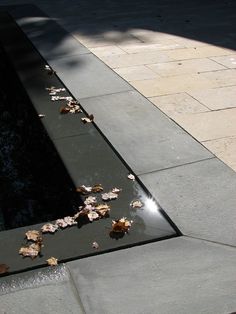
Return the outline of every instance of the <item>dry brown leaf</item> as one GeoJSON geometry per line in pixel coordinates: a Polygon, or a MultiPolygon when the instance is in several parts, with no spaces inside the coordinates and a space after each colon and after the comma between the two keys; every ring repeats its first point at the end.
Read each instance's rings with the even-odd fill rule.
{"type": "Polygon", "coordinates": [[[62,114],[66,114],[70,112],[70,108],[66,106],[64,108],[63,106],[60,110],[61,115],[62,114]]]}
{"type": "Polygon", "coordinates": [[[77,223],[74,219],[74,217],[68,216],[66,217],[65,217],[62,219],[57,219],[55,224],[59,227],[63,229],[69,226],[71,226],[77,224],[77,223]]]}
{"type": "Polygon", "coordinates": [[[99,248],[99,244],[95,241],[92,243],[92,247],[95,249],[98,249],[99,248]]]}
{"type": "Polygon", "coordinates": [[[56,73],[49,65],[45,65],[44,69],[46,70],[49,75],[55,74],[56,73]]]}
{"type": "Polygon", "coordinates": [[[98,214],[102,217],[104,217],[109,214],[110,210],[110,206],[106,204],[100,204],[96,206],[95,209],[98,214]]]}
{"type": "Polygon", "coordinates": [[[25,257],[31,257],[33,259],[37,257],[41,250],[42,245],[40,244],[42,243],[35,242],[37,243],[33,243],[28,246],[22,247],[20,248],[19,253],[21,255],[25,257]]]}
{"type": "Polygon", "coordinates": [[[135,200],[131,202],[130,206],[134,208],[140,208],[144,206],[144,204],[139,200],[135,200]]]}
{"type": "Polygon", "coordinates": [[[135,181],[135,176],[132,174],[130,174],[127,176],[130,180],[135,181]]]}
{"type": "Polygon", "coordinates": [[[58,259],[53,257],[50,258],[46,260],[48,265],[50,266],[54,266],[58,265],[58,259]]]}
{"type": "Polygon", "coordinates": [[[0,264],[0,275],[7,273],[8,273],[9,267],[8,265],[4,264],[0,264]]]}
{"type": "Polygon", "coordinates": [[[36,242],[42,242],[42,236],[40,231],[34,230],[30,230],[26,232],[25,235],[28,241],[29,240],[36,242]]]}
{"type": "Polygon", "coordinates": [[[124,233],[128,232],[131,226],[132,222],[132,221],[127,220],[126,217],[123,217],[123,218],[115,220],[112,221],[112,231],[118,233],[124,233]]]}
{"type": "Polygon", "coordinates": [[[117,188],[116,187],[112,189],[111,192],[117,194],[119,194],[122,190],[123,189],[117,188]]]}
{"type": "Polygon", "coordinates": [[[97,184],[92,187],[92,192],[94,193],[98,193],[104,190],[103,189],[103,188],[101,184],[97,184]]]}
{"type": "Polygon", "coordinates": [[[92,192],[92,187],[83,185],[81,187],[80,185],[77,189],[76,187],[76,192],[81,193],[85,195],[86,194],[88,194],[92,192]]]}
{"type": "Polygon", "coordinates": [[[97,203],[97,201],[96,197],[92,196],[90,196],[86,198],[84,202],[85,205],[93,205],[97,203]]]}
{"type": "Polygon", "coordinates": [[[82,122],[86,124],[86,123],[90,123],[94,121],[94,117],[93,114],[91,114],[87,117],[81,118],[82,122]]]}
{"type": "Polygon", "coordinates": [[[102,198],[105,202],[106,201],[117,199],[118,195],[117,193],[109,192],[108,193],[104,193],[102,194],[102,198]]]}
{"type": "Polygon", "coordinates": [[[43,233],[55,233],[57,231],[58,227],[57,225],[54,225],[50,223],[48,223],[44,225],[41,227],[41,229],[43,233]]]}
{"type": "Polygon", "coordinates": [[[87,215],[89,220],[91,221],[99,219],[99,214],[95,211],[89,211],[87,215]]]}

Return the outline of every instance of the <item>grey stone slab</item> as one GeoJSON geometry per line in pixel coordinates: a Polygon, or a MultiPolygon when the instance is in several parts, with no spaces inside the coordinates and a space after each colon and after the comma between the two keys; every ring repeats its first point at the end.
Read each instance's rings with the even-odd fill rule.
{"type": "Polygon", "coordinates": [[[14,314],[23,313],[27,314],[38,313],[42,314],[49,313],[55,313],[65,314],[69,313],[77,314],[84,313],[76,288],[73,285],[70,279],[68,272],[64,266],[61,267],[51,268],[32,271],[22,274],[15,275],[5,278],[0,278],[0,301],[1,305],[0,312],[2,314],[14,314]]]}
{"type": "Polygon", "coordinates": [[[236,185],[236,173],[222,162],[215,158],[208,160],[161,171],[150,174],[142,175],[141,180],[156,198],[167,213],[183,233],[189,235],[231,245],[236,246],[236,227],[235,223],[236,217],[236,197],[235,193],[236,185]]]}
{"type": "Polygon", "coordinates": [[[56,70],[58,75],[74,96],[80,99],[84,98],[91,97],[131,90],[132,88],[129,84],[122,79],[114,72],[110,69],[102,62],[98,58],[91,54],[86,54],[67,58],[63,58],[49,61],[50,65],[56,70]]]}
{"type": "Polygon", "coordinates": [[[37,7],[33,5],[23,5],[9,10],[11,14],[16,20],[16,21],[21,28],[39,51],[44,58],[48,60],[63,57],[84,54],[89,53],[89,50],[76,40],[52,18],[47,16],[44,12],[37,7]]]}
{"type": "Polygon", "coordinates": [[[236,249],[198,240],[180,237],[116,252],[101,256],[92,257],[77,261],[68,264],[77,287],[84,307],[87,314],[121,314],[125,313],[136,314],[151,314],[155,313],[162,314],[213,314],[228,314],[236,311],[235,291],[236,287],[235,276],[235,267],[236,249]]]}
{"type": "Polygon", "coordinates": [[[130,166],[134,172],[139,174],[161,169],[212,157],[212,154],[190,136],[141,95],[135,91],[128,92],[87,99],[83,99],[81,103],[85,109],[95,115],[96,123],[104,134],[130,166]]]}

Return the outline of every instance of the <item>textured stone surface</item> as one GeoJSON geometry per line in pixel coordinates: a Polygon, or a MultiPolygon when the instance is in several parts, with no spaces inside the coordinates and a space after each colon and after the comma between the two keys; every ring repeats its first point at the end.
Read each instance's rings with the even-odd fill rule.
{"type": "Polygon", "coordinates": [[[174,166],[211,157],[212,155],[174,123],[170,120],[147,100],[135,91],[82,100],[82,104],[87,111],[94,113],[97,124],[101,130],[135,172],[139,174],[174,166]]]}
{"type": "Polygon", "coordinates": [[[63,81],[64,83],[74,96],[80,99],[83,98],[96,96],[130,90],[131,86],[119,77],[116,73],[112,72],[109,68],[92,54],[87,54],[85,55],[73,56],[73,57],[57,59],[49,62],[52,67],[56,70],[59,76],[63,81]]]}
{"type": "Polygon", "coordinates": [[[73,262],[68,264],[77,287],[87,314],[121,314],[125,313],[136,314],[151,314],[155,313],[162,314],[197,314],[201,313],[212,314],[228,314],[235,311],[236,307],[235,291],[236,285],[234,276],[235,268],[236,249],[198,240],[181,237],[150,244],[108,254],[89,258],[73,262]]]}
{"type": "Polygon", "coordinates": [[[236,246],[236,227],[235,223],[236,215],[235,209],[236,203],[235,189],[236,189],[236,173],[219,160],[215,158],[212,159],[161,171],[141,176],[142,181],[160,203],[170,217],[184,234],[231,245],[236,246]]]}
{"type": "Polygon", "coordinates": [[[233,54],[233,55],[218,57],[212,57],[211,59],[219,63],[220,64],[221,64],[228,68],[236,68],[236,54],[233,54]]]}

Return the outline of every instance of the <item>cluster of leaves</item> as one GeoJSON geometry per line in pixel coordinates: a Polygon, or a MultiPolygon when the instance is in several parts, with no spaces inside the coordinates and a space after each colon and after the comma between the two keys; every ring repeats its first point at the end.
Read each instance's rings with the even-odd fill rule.
{"type": "Polygon", "coordinates": [[[20,248],[19,253],[21,255],[24,257],[30,257],[33,259],[37,257],[40,254],[42,246],[43,246],[43,241],[41,232],[36,230],[28,230],[25,235],[28,243],[27,244],[27,245],[20,248]]]}

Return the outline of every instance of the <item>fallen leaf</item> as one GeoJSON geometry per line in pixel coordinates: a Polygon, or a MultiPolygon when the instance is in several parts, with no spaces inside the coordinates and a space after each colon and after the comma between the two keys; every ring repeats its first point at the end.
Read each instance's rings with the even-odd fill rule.
{"type": "Polygon", "coordinates": [[[74,218],[75,217],[68,216],[66,217],[65,217],[62,219],[57,219],[55,224],[59,227],[63,229],[69,226],[71,226],[77,224],[77,223],[74,218]]]}
{"type": "Polygon", "coordinates": [[[97,212],[93,211],[89,211],[87,215],[89,220],[91,221],[96,220],[99,218],[99,214],[97,212]]]}
{"type": "Polygon", "coordinates": [[[102,217],[104,217],[108,215],[110,211],[110,206],[109,206],[106,204],[100,204],[96,206],[95,209],[98,214],[102,217]]]}
{"type": "Polygon", "coordinates": [[[102,198],[104,201],[113,200],[118,198],[118,194],[117,193],[109,192],[108,193],[104,193],[102,194],[102,198]]]}
{"type": "Polygon", "coordinates": [[[86,123],[90,123],[94,121],[94,117],[91,113],[88,117],[81,118],[82,122],[86,124],[86,123]]]}
{"type": "Polygon", "coordinates": [[[58,226],[56,225],[54,225],[50,223],[46,223],[48,224],[43,225],[41,229],[43,233],[55,233],[56,230],[57,232],[58,226]]]}
{"type": "Polygon", "coordinates": [[[94,193],[98,193],[104,190],[103,189],[103,188],[101,184],[97,184],[92,187],[92,192],[94,193]]]}
{"type": "Polygon", "coordinates": [[[134,208],[140,208],[144,206],[144,204],[139,200],[135,200],[131,202],[130,206],[134,208]]]}
{"type": "Polygon", "coordinates": [[[28,246],[22,247],[20,248],[19,253],[21,255],[25,257],[31,257],[33,259],[37,257],[41,250],[42,245],[40,243],[36,242],[37,243],[33,243],[28,246]]]}
{"type": "Polygon", "coordinates": [[[77,189],[76,187],[76,192],[84,194],[88,194],[92,192],[92,187],[83,185],[81,187],[80,185],[77,189]]]}
{"type": "Polygon", "coordinates": [[[53,257],[50,258],[46,260],[48,265],[50,266],[54,266],[58,265],[58,259],[53,257]]]}
{"type": "Polygon", "coordinates": [[[46,70],[49,75],[55,74],[56,73],[49,65],[45,65],[44,69],[46,70]]]}
{"type": "Polygon", "coordinates": [[[70,108],[66,106],[64,108],[63,106],[60,110],[61,115],[62,114],[66,114],[70,112],[70,108]]]}
{"type": "Polygon", "coordinates": [[[39,119],[40,118],[44,118],[46,116],[43,114],[38,114],[39,119]]]}
{"type": "Polygon", "coordinates": [[[135,176],[133,174],[129,174],[127,177],[131,180],[135,181],[135,176]]]}
{"type": "Polygon", "coordinates": [[[99,244],[95,241],[92,243],[92,247],[95,249],[98,249],[99,248],[99,244]]]}
{"type": "Polygon", "coordinates": [[[8,265],[4,264],[0,264],[0,275],[7,273],[8,273],[9,267],[8,265]]]}
{"type": "Polygon", "coordinates": [[[117,194],[121,192],[123,190],[119,188],[117,188],[116,187],[112,189],[111,192],[117,194]]]}
{"type": "Polygon", "coordinates": [[[70,96],[57,96],[59,95],[55,96],[53,96],[55,95],[51,96],[51,100],[54,101],[59,101],[64,100],[69,101],[69,102],[73,100],[74,99],[70,96]]]}
{"type": "Polygon", "coordinates": [[[128,232],[131,226],[132,222],[132,221],[127,220],[126,217],[124,217],[122,218],[117,220],[113,220],[112,223],[112,232],[123,233],[124,233],[128,232]]]}
{"type": "Polygon", "coordinates": [[[93,205],[97,203],[97,201],[96,197],[90,196],[86,198],[84,202],[85,205],[93,205]]]}
{"type": "Polygon", "coordinates": [[[26,232],[25,235],[27,239],[27,240],[31,241],[29,240],[36,242],[42,242],[42,236],[40,231],[34,230],[30,230],[26,232]]]}

